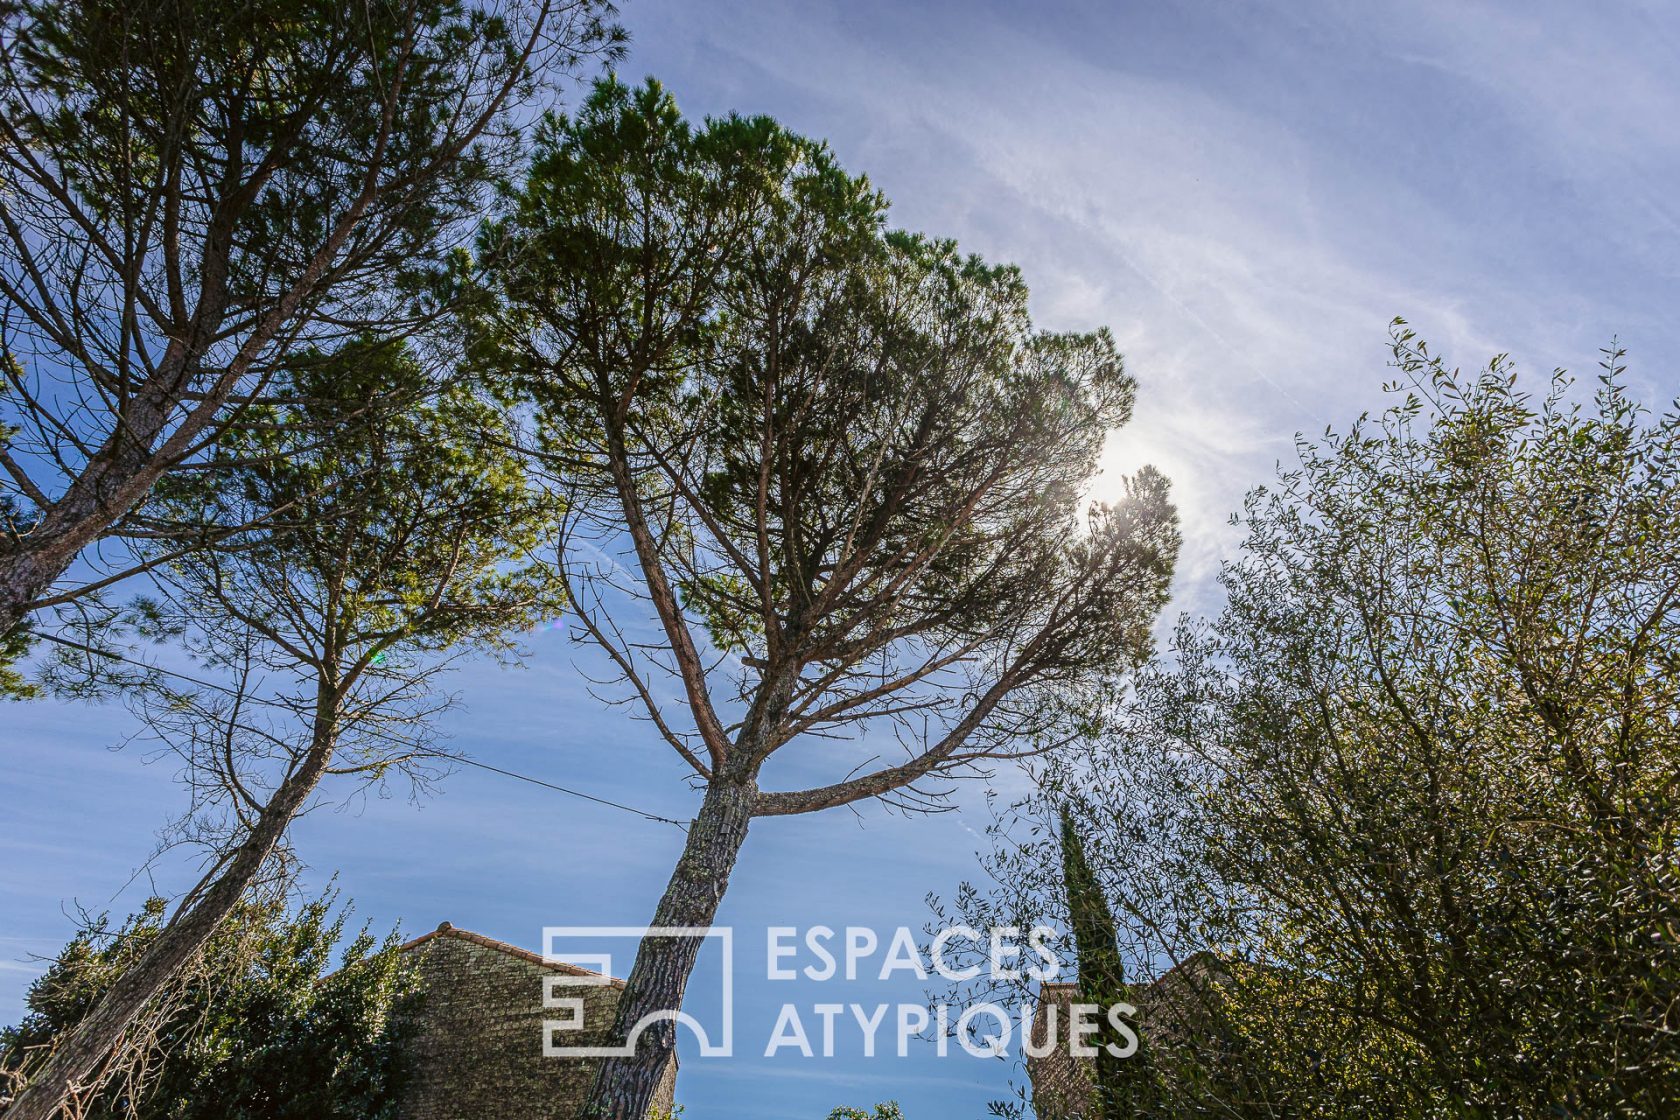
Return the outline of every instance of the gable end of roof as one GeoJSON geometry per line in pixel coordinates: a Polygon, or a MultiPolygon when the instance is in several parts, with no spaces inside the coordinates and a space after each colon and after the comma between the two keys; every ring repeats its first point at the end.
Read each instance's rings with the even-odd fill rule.
{"type": "Polygon", "coordinates": [[[407,953],[439,939],[458,940],[496,951],[549,971],[571,976],[604,978],[606,984],[622,991],[625,981],[571,963],[545,959],[542,955],[507,942],[455,927],[450,922],[443,922],[434,930],[401,945],[397,951],[407,953]]]}

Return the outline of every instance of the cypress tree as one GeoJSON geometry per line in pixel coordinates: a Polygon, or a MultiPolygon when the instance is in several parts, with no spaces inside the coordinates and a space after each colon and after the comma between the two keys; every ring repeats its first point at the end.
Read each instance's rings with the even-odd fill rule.
{"type": "Polygon", "coordinates": [[[1085,856],[1084,846],[1068,806],[1061,809],[1061,846],[1070,930],[1074,938],[1078,977],[1078,1003],[1097,1005],[1099,1026],[1090,1040],[1097,1050],[1094,1066],[1097,1112],[1103,1120],[1126,1120],[1149,1113],[1149,1068],[1141,1030],[1136,1051],[1122,1059],[1109,1051],[1109,1045],[1124,1049],[1126,1040],[1108,1019],[1108,1008],[1119,1002],[1132,1003],[1118,947],[1117,927],[1107,899],[1085,856]]]}

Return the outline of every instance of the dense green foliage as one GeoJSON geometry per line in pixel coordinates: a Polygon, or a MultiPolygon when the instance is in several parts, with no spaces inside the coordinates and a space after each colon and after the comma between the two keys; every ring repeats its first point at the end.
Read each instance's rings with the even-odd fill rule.
{"type": "MultiPolygon", "coordinates": [[[[173,523],[219,544],[174,556],[172,542],[156,542],[148,552],[165,560],[151,574],[156,591],[118,615],[139,637],[180,647],[199,667],[192,679],[135,671],[133,664],[67,648],[49,678],[62,691],[120,689],[163,743],[183,758],[200,826],[239,839],[274,791],[311,758],[331,759],[333,772],[382,776],[390,766],[425,773],[432,716],[446,703],[433,685],[442,670],[466,649],[507,652],[517,633],[560,607],[559,590],[533,554],[552,531],[554,513],[510,449],[509,418],[461,380],[444,384],[404,346],[357,340],[330,354],[296,354],[268,402],[248,409],[248,421],[209,450],[200,469],[164,480],[151,504],[173,523]]],[[[89,640],[112,628],[98,619],[89,640]]]]}
{"type": "MultiPolygon", "coordinates": [[[[1127,1120],[1154,1114],[1155,1096],[1147,1039],[1132,1015],[1128,1017],[1138,1038],[1135,1051],[1125,1055],[1128,1041],[1114,1027],[1108,1009],[1119,1003],[1135,1006],[1136,994],[1127,986],[1114,917],[1101,885],[1089,864],[1074,815],[1066,806],[1061,811],[1060,841],[1063,883],[1067,901],[1068,926],[1076,952],[1078,1002],[1098,1008],[1097,1029],[1086,1042],[1098,1051],[1091,1063],[1095,1105],[1102,1120],[1127,1120]]],[[[1041,1110],[1039,1120],[1055,1120],[1041,1110]]],[[[1059,1025],[1067,1033],[1068,1024],[1059,1025]]]]}
{"type": "Polygon", "coordinates": [[[494,311],[479,320],[482,359],[538,405],[546,447],[565,464],[565,486],[606,537],[648,518],[662,552],[637,561],[666,568],[685,608],[718,647],[769,660],[774,675],[820,661],[837,667],[824,691],[844,691],[855,663],[973,645],[976,655],[997,653],[1003,632],[1025,644],[1060,606],[1055,649],[1036,676],[1070,682],[1084,670],[1135,660],[1163,598],[1178,540],[1163,478],[1142,471],[1129,497],[1080,525],[1079,498],[1108,434],[1128,421],[1136,390],[1107,331],[1059,334],[1033,330],[1020,271],[960,254],[953,243],[885,230],[886,203],[864,178],[845,173],[825,147],[763,118],[726,117],[691,125],[657,83],[634,89],[604,81],[574,118],[550,119],[537,136],[537,158],[513,216],[484,239],[500,290],[494,311]]]}
{"type": "MultiPolygon", "coordinates": [[[[88,1120],[392,1120],[405,1069],[403,1011],[417,996],[392,934],[381,941],[363,929],[344,942],[347,911],[322,898],[291,912],[275,901],[247,903],[217,932],[192,970],[161,998],[167,1007],[134,1075],[116,1077],[81,1113],[88,1120]]],[[[116,929],[103,920],[92,923],[66,946],[28,993],[29,1016],[20,1025],[0,1031],[0,1070],[10,1081],[76,1023],[157,934],[165,919],[162,901],[154,900],[116,929]]]]}
{"type": "Polygon", "coordinates": [[[903,1114],[897,1102],[882,1102],[869,1111],[850,1107],[840,1107],[830,1113],[828,1120],[903,1120],[903,1114]]]}
{"type": "MultiPolygon", "coordinates": [[[[979,762],[1062,748],[1090,732],[1084,700],[1111,689],[1150,649],[1152,620],[1164,602],[1180,538],[1165,478],[1145,468],[1112,505],[1080,508],[1106,439],[1129,419],[1136,389],[1107,330],[1058,334],[1034,328],[1021,273],[959,252],[953,243],[886,229],[886,203],[863,178],[844,172],[827,148],[760,117],[687,122],[656,82],[633,89],[608,80],[571,117],[550,117],[539,130],[531,173],[509,216],[483,238],[491,281],[476,322],[475,358],[534,409],[544,462],[569,503],[565,572],[579,634],[605,648],[626,700],[639,705],[707,794],[653,926],[709,925],[752,817],[814,812],[876,798],[921,809],[979,762]],[[759,788],[782,750],[828,759],[825,784],[790,791],[759,788]],[[886,735],[904,748],[896,763],[871,745],[886,735]],[[652,611],[656,637],[630,639],[652,611]]],[[[693,958],[687,949],[644,940],[620,1021],[677,1009],[693,958]]],[[[612,1118],[642,1116],[659,1073],[658,1056],[603,1063],[593,1111],[612,1118]]],[[[664,1018],[642,1038],[667,1047],[673,1035],[664,1018]]]]}
{"type": "Polygon", "coordinates": [[[1245,554],[1225,570],[1228,605],[1213,621],[1180,625],[1171,659],[1142,676],[1132,717],[1083,767],[1050,775],[1050,790],[1078,789],[1091,807],[1090,858],[1116,905],[1129,958],[1144,965],[1212,949],[1226,962],[1208,982],[1216,997],[1187,1014],[1173,1046],[1175,1103],[1184,1115],[1468,1117],[1667,1117],[1680,1107],[1680,1047],[1673,993],[1680,989],[1680,680],[1675,665],[1680,609],[1680,416],[1648,416],[1630,396],[1615,353],[1591,394],[1560,373],[1544,397],[1526,396],[1502,358],[1475,376],[1448,368],[1398,325],[1394,353],[1412,388],[1391,412],[1302,451],[1302,466],[1247,502],[1245,554]]]}
{"type": "Polygon", "coordinates": [[[156,590],[124,615],[143,637],[178,645],[193,656],[200,670],[193,681],[134,673],[120,662],[107,682],[99,657],[66,653],[54,683],[118,684],[169,746],[182,754],[201,793],[219,780],[226,796],[255,794],[275,784],[277,757],[289,767],[310,750],[335,754],[335,771],[397,764],[424,745],[439,700],[431,681],[464,649],[507,651],[517,633],[559,607],[559,595],[533,553],[552,531],[552,512],[511,450],[509,419],[462,380],[443,385],[405,347],[358,340],[330,354],[297,354],[268,403],[249,410],[249,422],[211,448],[201,469],[165,480],[152,503],[174,523],[217,538],[219,545],[173,557],[152,574],[156,590]]]}
{"type": "Polygon", "coordinates": [[[181,612],[167,632],[196,626],[206,646],[243,647],[227,630],[252,635],[294,671],[339,680],[365,671],[384,676],[386,690],[398,667],[468,642],[496,646],[558,604],[533,553],[552,530],[554,511],[513,451],[511,419],[464,380],[441,374],[400,343],[355,340],[331,351],[294,354],[268,403],[248,409],[248,422],[219,441],[199,469],[164,482],[155,503],[173,522],[216,537],[221,547],[191,552],[160,569],[169,602],[158,609],[181,612]]]}
{"type": "MultiPolygon", "coordinates": [[[[572,78],[586,56],[616,56],[624,39],[605,0],[22,0],[0,6],[0,310],[8,358],[0,370],[0,639],[32,613],[76,603],[134,568],[120,548],[88,549],[96,540],[158,540],[171,530],[145,502],[159,478],[193,468],[203,447],[248,416],[301,348],[337,349],[352,337],[409,342],[437,327],[436,277],[470,233],[519,147],[517,105],[572,78]],[[63,578],[78,557],[96,571],[63,578]]],[[[0,654],[20,652],[19,638],[0,645],[0,654]]]]}

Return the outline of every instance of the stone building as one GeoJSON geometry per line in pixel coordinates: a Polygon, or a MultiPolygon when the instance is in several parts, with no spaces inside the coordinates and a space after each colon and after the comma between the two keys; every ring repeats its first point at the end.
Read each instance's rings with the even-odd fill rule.
{"type": "Polygon", "coordinates": [[[1091,1110],[1092,1086],[1089,1059],[1076,1058],[1069,1052],[1068,1029],[1072,1008],[1078,997],[1078,984],[1045,982],[1040,986],[1038,1003],[1033,1016],[1026,1063],[1035,1114],[1042,1117],[1083,1117],[1091,1110]]]}
{"type": "MultiPolygon", "coordinates": [[[[1036,1115],[1054,1120],[1078,1120],[1096,1116],[1092,1058],[1074,1056],[1069,1050],[1069,1022],[1079,995],[1077,983],[1045,983],[1040,986],[1039,1001],[1033,1018],[1026,1064],[1036,1115]],[[1056,1032],[1051,1046],[1051,1025],[1056,1032]]],[[[1211,953],[1199,952],[1182,961],[1149,984],[1129,985],[1125,1000],[1138,1008],[1137,1025],[1151,1046],[1171,1045],[1174,1037],[1203,1023],[1221,985],[1230,982],[1229,966],[1211,953]]]]}
{"type": "MultiPolygon", "coordinates": [[[[411,1039],[413,1072],[400,1109],[403,1120],[574,1120],[582,1106],[599,1060],[544,1056],[544,1021],[563,1017],[563,1013],[543,1008],[544,976],[601,976],[578,966],[545,962],[540,954],[443,923],[438,929],[402,946],[418,971],[422,995],[413,1013],[417,1020],[411,1039]]],[[[566,1032],[565,1045],[605,1045],[625,983],[606,977],[602,983],[571,987],[566,994],[584,998],[583,1029],[566,1032]]],[[[672,1112],[677,1062],[674,1056],[665,1073],[651,1116],[672,1112]]]]}

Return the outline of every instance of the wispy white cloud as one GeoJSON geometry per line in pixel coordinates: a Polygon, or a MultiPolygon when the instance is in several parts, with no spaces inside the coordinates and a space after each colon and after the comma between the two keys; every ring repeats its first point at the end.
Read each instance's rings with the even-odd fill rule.
{"type": "MultiPolygon", "coordinates": [[[[1382,402],[1387,321],[1402,314],[1465,365],[1511,350],[1540,368],[1588,363],[1602,338],[1649,313],[1560,282],[1561,241],[1593,232],[1547,229],[1541,189],[1530,243],[1512,243],[1510,217],[1465,204],[1463,184],[1493,173],[1451,133],[1430,134],[1474,114],[1512,123],[1512,148],[1598,189],[1616,162],[1658,166],[1675,147],[1672,35],[1629,46],[1620,26],[1577,7],[1566,12],[1439,3],[1370,10],[1323,4],[1221,11],[1192,30],[1247,40],[1226,73],[1172,60],[1204,46],[1135,38],[1151,21],[1065,4],[1031,21],[1016,7],[742,6],[727,12],[661,5],[657,17],[729,63],[721,87],[745,111],[774,107],[797,126],[834,139],[843,157],[887,185],[899,219],[1024,266],[1041,321],[1059,330],[1111,325],[1142,385],[1136,421],[1114,439],[1106,464],[1116,473],[1153,461],[1171,475],[1187,523],[1180,603],[1205,606],[1218,561],[1235,543],[1225,521],[1248,489],[1294,458],[1293,436],[1342,425],[1382,402]],[[1323,91],[1335,98],[1288,114],[1292,85],[1323,91]],[[1085,43],[1070,40],[1071,24],[1091,34],[1085,43]],[[773,105],[741,99],[766,90],[773,105]]],[[[1640,215],[1623,202],[1652,193],[1600,190],[1591,203],[1617,211],[1607,222],[1633,237],[1640,215]]]]}

